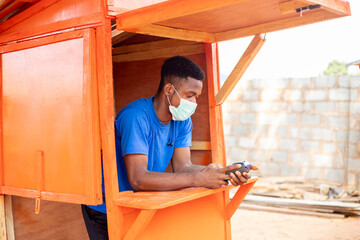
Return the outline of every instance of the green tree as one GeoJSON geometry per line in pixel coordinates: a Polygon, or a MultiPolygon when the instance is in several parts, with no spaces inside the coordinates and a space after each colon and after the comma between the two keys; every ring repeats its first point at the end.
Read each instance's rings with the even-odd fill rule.
{"type": "Polygon", "coordinates": [[[332,60],[328,65],[328,66],[327,70],[324,71],[324,75],[333,75],[331,76],[338,75],[349,75],[347,67],[345,63],[337,61],[338,60],[332,60]]]}

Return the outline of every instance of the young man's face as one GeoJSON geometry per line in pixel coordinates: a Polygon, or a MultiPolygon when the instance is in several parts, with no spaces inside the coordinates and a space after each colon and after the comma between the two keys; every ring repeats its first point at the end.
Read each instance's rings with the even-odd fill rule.
{"type": "MultiPolygon", "coordinates": [[[[187,81],[183,81],[175,87],[180,97],[191,102],[196,103],[197,99],[201,93],[203,85],[202,83],[203,82],[196,79],[189,77],[188,76],[187,81]]],[[[180,103],[180,99],[173,88],[174,87],[171,87],[172,89],[170,97],[171,104],[176,107],[178,107],[180,103]]]]}

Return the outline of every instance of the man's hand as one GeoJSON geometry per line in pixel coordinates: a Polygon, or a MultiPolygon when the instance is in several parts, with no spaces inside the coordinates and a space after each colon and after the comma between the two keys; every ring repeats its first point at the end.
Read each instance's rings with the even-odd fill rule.
{"type": "Polygon", "coordinates": [[[217,188],[228,185],[228,179],[235,186],[244,184],[252,176],[248,173],[245,173],[242,175],[237,171],[235,176],[234,174],[226,175],[225,172],[241,167],[241,165],[236,164],[232,165],[222,168],[219,164],[215,163],[212,164],[210,164],[205,168],[198,174],[197,181],[199,181],[195,184],[202,187],[213,188],[217,188]]]}

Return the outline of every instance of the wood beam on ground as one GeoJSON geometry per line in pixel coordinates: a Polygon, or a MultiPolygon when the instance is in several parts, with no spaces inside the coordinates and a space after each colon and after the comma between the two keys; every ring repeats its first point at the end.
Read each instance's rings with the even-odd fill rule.
{"type": "Polygon", "coordinates": [[[114,48],[113,49],[112,54],[115,55],[127,53],[138,52],[147,51],[165,48],[168,48],[176,46],[180,46],[198,44],[197,42],[187,41],[172,39],[169,39],[165,40],[161,40],[150,42],[137,44],[122,46],[114,48]]]}
{"type": "Polygon", "coordinates": [[[195,1],[181,0],[171,0],[156,4],[123,13],[116,16],[117,22],[117,26],[119,30],[132,28],[158,22],[165,20],[184,16],[227,6],[249,0],[199,0],[195,1]]]}
{"type": "Polygon", "coordinates": [[[177,39],[190,41],[205,42],[215,42],[215,35],[211,33],[197,31],[175,28],[158,25],[151,24],[149,25],[143,26],[130,29],[124,29],[127,31],[136,33],[156,36],[169,38],[173,38],[177,39]]]}
{"type": "Polygon", "coordinates": [[[219,42],[237,38],[241,38],[259,34],[267,33],[295,27],[313,23],[327,20],[339,17],[339,16],[333,13],[323,10],[319,10],[315,12],[304,12],[302,17],[298,16],[284,19],[272,22],[256,25],[239,29],[222,32],[215,34],[217,43],[219,42]]]}
{"type": "Polygon", "coordinates": [[[205,46],[202,44],[198,44],[194,45],[191,45],[176,47],[157,49],[148,51],[140,52],[136,52],[118,55],[113,56],[113,62],[125,62],[136,61],[153,59],[160,58],[164,58],[171,57],[177,55],[185,55],[183,56],[197,54],[206,52],[205,51],[205,46]]]}
{"type": "Polygon", "coordinates": [[[260,35],[255,35],[252,41],[249,45],[229,76],[219,91],[215,98],[216,104],[220,104],[224,103],[227,98],[236,85],[237,83],[241,78],[252,61],[255,57],[261,48],[265,41],[265,39],[260,35]]]}
{"type": "Polygon", "coordinates": [[[192,141],[192,146],[189,148],[192,150],[211,150],[211,142],[209,141],[192,141]]]}

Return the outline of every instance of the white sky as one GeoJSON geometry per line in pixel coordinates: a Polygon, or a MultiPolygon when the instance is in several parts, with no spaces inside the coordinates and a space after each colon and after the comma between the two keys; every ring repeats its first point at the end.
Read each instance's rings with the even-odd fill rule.
{"type": "MultiPolygon", "coordinates": [[[[267,78],[296,77],[309,77],[321,75],[326,68],[329,62],[336,60],[347,63],[360,60],[360,0],[349,0],[352,16],[313,24],[266,34],[266,41],[261,49],[245,73],[242,79],[267,78]]],[[[252,39],[252,37],[219,43],[220,73],[228,75],[232,70],[252,39]]],[[[357,73],[359,68],[357,66],[353,66],[348,68],[351,73],[357,73]]]]}

